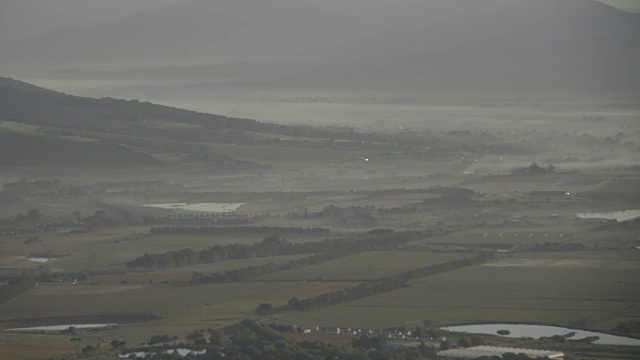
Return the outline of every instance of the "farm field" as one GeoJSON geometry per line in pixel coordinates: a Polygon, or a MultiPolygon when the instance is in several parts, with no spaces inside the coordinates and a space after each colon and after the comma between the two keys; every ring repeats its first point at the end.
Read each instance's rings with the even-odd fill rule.
{"type": "Polygon", "coordinates": [[[9,328],[21,321],[17,319],[30,319],[30,324],[42,319],[55,317],[120,316],[134,316],[155,314],[164,318],[149,324],[155,326],[162,324],[176,324],[194,327],[217,325],[231,323],[252,315],[256,307],[263,302],[270,302],[276,306],[283,306],[293,296],[307,297],[352,286],[349,282],[330,283],[278,282],[249,282],[239,283],[193,285],[187,284],[178,285],[164,284],[126,284],[38,286],[23,295],[19,301],[10,301],[3,305],[3,311],[0,323],[3,328],[9,328]],[[41,307],[44,302],[47,306],[41,307]]]}
{"type": "Polygon", "coordinates": [[[442,253],[412,252],[406,251],[402,252],[380,251],[354,255],[316,265],[308,266],[301,269],[295,269],[262,276],[255,278],[256,281],[295,281],[299,280],[312,281],[356,281],[373,280],[400,273],[405,271],[464,258],[470,255],[463,253],[442,253]]]}
{"type": "Polygon", "coordinates": [[[115,284],[125,282],[129,284],[147,284],[151,282],[164,283],[190,283],[193,272],[201,272],[205,274],[227,272],[253,266],[259,266],[266,263],[281,264],[307,256],[312,254],[304,255],[287,255],[244,259],[232,260],[217,263],[196,265],[167,270],[143,271],[134,271],[130,269],[121,269],[119,273],[107,275],[97,275],[91,277],[91,284],[115,284]]]}
{"type": "MultiPolygon", "coordinates": [[[[18,107],[0,127],[0,359],[90,358],[93,350],[106,360],[151,342],[153,336],[194,348],[241,347],[260,338],[259,329],[290,339],[319,339],[341,344],[353,354],[367,355],[352,345],[350,336],[310,330],[316,326],[393,331],[422,329],[428,347],[419,349],[426,359],[441,346],[440,326],[479,323],[536,323],[595,330],[640,338],[640,220],[580,219],[577,214],[640,209],[638,151],[640,140],[636,110],[621,110],[602,105],[570,110],[557,99],[542,105],[519,99],[528,109],[521,114],[494,94],[468,96],[484,116],[457,119],[442,108],[436,112],[444,117],[410,120],[411,130],[381,121],[366,129],[338,126],[285,125],[196,113],[138,101],[42,95],[43,90],[0,77],[0,90],[24,98],[26,104],[39,104],[41,97],[51,100],[36,113],[0,99],[0,112],[18,107]],[[114,323],[114,327],[86,330],[15,333],[5,329],[27,326],[114,323]],[[508,109],[493,123],[488,115],[508,109]],[[41,164],[43,153],[51,157],[51,163],[41,164]]],[[[578,344],[585,354],[560,343],[571,358],[631,359],[631,351],[578,344]]],[[[395,358],[411,360],[420,342],[394,339],[408,347],[395,358]]],[[[488,345],[516,344],[521,339],[483,337],[488,345]]],[[[325,359],[336,346],[313,350],[325,359]]],[[[527,347],[552,347],[549,343],[530,340],[527,347]]],[[[460,346],[454,334],[450,344],[460,346]]]]}
{"type": "Polygon", "coordinates": [[[640,271],[638,256],[629,256],[623,264],[612,260],[598,260],[586,257],[579,253],[572,260],[572,254],[555,254],[557,257],[533,254],[521,254],[513,258],[507,257],[492,263],[458,270],[411,282],[409,287],[310,313],[303,313],[291,317],[286,321],[311,326],[315,324],[328,325],[327,319],[340,319],[337,325],[342,326],[381,328],[400,326],[405,322],[426,320],[435,325],[445,325],[495,321],[497,319],[508,322],[561,324],[598,329],[607,329],[619,321],[631,319],[640,314],[640,295],[638,291],[640,271]]]}

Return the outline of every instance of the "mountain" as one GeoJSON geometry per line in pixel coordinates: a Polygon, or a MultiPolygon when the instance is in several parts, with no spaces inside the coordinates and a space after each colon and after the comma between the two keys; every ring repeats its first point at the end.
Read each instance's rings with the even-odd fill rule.
{"type": "Polygon", "coordinates": [[[7,45],[1,59],[8,62],[59,63],[101,63],[156,62],[160,63],[205,61],[211,63],[223,61],[239,61],[248,59],[261,61],[294,57],[308,48],[331,40],[350,26],[346,19],[298,0],[191,0],[135,14],[122,19],[88,27],[63,29],[44,36],[7,45]]]}
{"type": "Polygon", "coordinates": [[[23,40],[44,35],[52,31],[66,27],[76,27],[96,25],[103,22],[115,20],[138,12],[148,10],[165,5],[178,2],[184,0],[111,0],[107,1],[93,0],[0,0],[0,42],[23,40]]]}
{"type": "Polygon", "coordinates": [[[179,73],[197,74],[198,79],[226,84],[230,81],[263,88],[281,86],[368,89],[372,87],[391,89],[439,89],[626,91],[640,89],[640,82],[631,80],[639,74],[635,59],[640,58],[640,14],[627,13],[594,0],[403,0],[394,2],[374,0],[366,4],[353,0],[343,3],[362,6],[322,6],[301,0],[188,0],[83,29],[67,29],[34,39],[0,46],[0,61],[8,66],[33,63],[35,67],[93,67],[97,64],[114,64],[127,68],[149,68],[149,66],[179,64],[182,68],[170,70],[166,75],[180,78],[179,73]],[[199,64],[195,71],[189,64],[199,64]]]}
{"type": "Polygon", "coordinates": [[[259,170],[271,166],[274,160],[280,165],[290,163],[308,163],[322,159],[345,160],[357,156],[372,136],[354,133],[350,128],[323,129],[306,126],[290,126],[262,123],[248,119],[231,118],[219,115],[201,113],[134,100],[129,101],[110,98],[99,99],[67,95],[9,78],[0,78],[0,166],[139,166],[143,165],[154,166],[165,165],[222,170],[259,170]]]}

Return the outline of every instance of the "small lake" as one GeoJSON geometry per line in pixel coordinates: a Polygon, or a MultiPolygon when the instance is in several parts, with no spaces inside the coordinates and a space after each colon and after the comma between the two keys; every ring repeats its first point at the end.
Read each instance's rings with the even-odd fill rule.
{"type": "Polygon", "coordinates": [[[579,218],[586,219],[602,219],[615,220],[619,222],[624,221],[631,220],[640,217],[640,210],[626,210],[622,211],[611,212],[595,213],[579,213],[575,215],[579,218]]]}
{"type": "Polygon", "coordinates": [[[240,207],[246,203],[167,203],[165,204],[147,204],[141,206],[148,207],[175,210],[179,210],[196,211],[217,213],[232,212],[236,211],[240,207]]]}
{"type": "Polygon", "coordinates": [[[550,337],[556,335],[567,335],[571,333],[576,334],[566,339],[573,340],[577,340],[597,336],[600,338],[592,343],[604,345],[617,345],[640,346],[640,339],[625,337],[590,331],[580,330],[556,326],[519,324],[478,324],[476,325],[469,325],[442,327],[441,329],[446,331],[478,334],[497,335],[498,330],[507,330],[511,333],[505,336],[515,338],[533,338],[538,339],[542,337],[550,337]]]}
{"type": "Polygon", "coordinates": [[[46,258],[32,257],[33,258],[29,258],[29,260],[34,262],[43,263],[47,262],[51,260],[50,258],[46,258]]]}
{"type": "Polygon", "coordinates": [[[63,325],[40,326],[34,327],[15,328],[9,329],[5,329],[5,331],[62,331],[67,330],[72,327],[78,329],[89,329],[109,327],[119,325],[117,324],[65,324],[63,325]]]}

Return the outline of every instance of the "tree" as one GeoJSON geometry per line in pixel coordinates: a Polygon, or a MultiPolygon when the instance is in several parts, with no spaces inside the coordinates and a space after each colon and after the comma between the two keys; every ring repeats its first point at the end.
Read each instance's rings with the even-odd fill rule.
{"type": "Polygon", "coordinates": [[[72,337],[74,338],[70,338],[70,340],[74,345],[76,349],[76,354],[79,354],[79,346],[82,339],[77,337],[72,337]]]}
{"type": "Polygon", "coordinates": [[[299,302],[299,299],[296,297],[292,297],[288,302],[289,306],[293,309],[296,309],[299,302]]]}
{"type": "Polygon", "coordinates": [[[110,342],[110,345],[116,350],[118,350],[124,347],[126,343],[125,341],[114,340],[110,342]]]}
{"type": "Polygon", "coordinates": [[[163,343],[167,343],[172,340],[171,339],[168,335],[165,334],[161,335],[153,335],[150,339],[149,344],[156,344],[163,343]]]}
{"type": "Polygon", "coordinates": [[[271,304],[265,303],[261,304],[256,308],[256,313],[261,316],[268,315],[271,313],[272,309],[273,308],[271,304]]]}
{"type": "Polygon", "coordinates": [[[221,331],[217,329],[208,328],[207,330],[209,334],[209,340],[211,344],[215,345],[219,345],[222,343],[223,335],[222,331],[221,331]]]}
{"type": "Polygon", "coordinates": [[[428,346],[423,342],[425,341],[420,341],[420,345],[418,347],[422,356],[428,358],[433,358],[437,357],[437,352],[434,346],[428,346]]]}
{"type": "Polygon", "coordinates": [[[440,344],[440,349],[443,350],[447,350],[451,348],[451,345],[448,340],[442,340],[440,344]]]}
{"type": "Polygon", "coordinates": [[[529,167],[528,172],[531,174],[544,174],[548,171],[541,167],[536,163],[532,163],[529,167]]]}
{"type": "Polygon", "coordinates": [[[362,336],[358,339],[354,338],[351,343],[352,347],[356,348],[367,349],[372,348],[372,343],[370,338],[366,336],[362,336]]]}
{"type": "Polygon", "coordinates": [[[458,346],[461,347],[469,347],[470,345],[469,341],[465,338],[460,338],[457,343],[458,346]]]}
{"type": "Polygon", "coordinates": [[[108,216],[105,211],[99,210],[95,212],[92,219],[94,223],[98,224],[102,224],[106,222],[108,218],[108,216]]]}
{"type": "Polygon", "coordinates": [[[484,344],[484,340],[482,338],[473,336],[475,337],[471,337],[470,341],[472,346],[477,346],[482,345],[484,344]]]}
{"type": "Polygon", "coordinates": [[[41,221],[43,217],[43,214],[38,210],[32,210],[28,212],[26,216],[28,221],[33,223],[37,223],[41,221]]]}
{"type": "Polygon", "coordinates": [[[82,349],[82,354],[86,356],[88,356],[92,355],[96,352],[96,348],[94,346],[88,345],[82,349]]]}

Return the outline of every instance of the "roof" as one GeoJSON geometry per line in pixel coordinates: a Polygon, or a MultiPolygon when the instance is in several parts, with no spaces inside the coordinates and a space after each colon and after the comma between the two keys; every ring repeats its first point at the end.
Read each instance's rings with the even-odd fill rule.
{"type": "Polygon", "coordinates": [[[490,346],[482,345],[483,346],[478,346],[466,348],[457,348],[438,352],[438,356],[463,359],[472,359],[484,356],[497,356],[501,357],[507,353],[524,354],[531,358],[546,357],[550,359],[561,359],[564,357],[564,353],[555,351],[539,350],[514,348],[490,346]]]}

